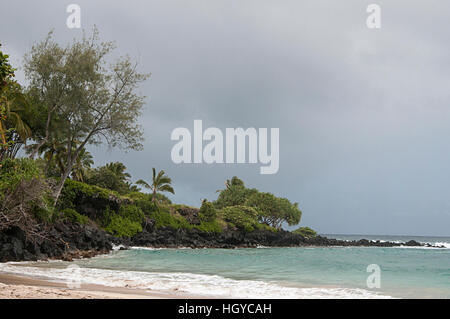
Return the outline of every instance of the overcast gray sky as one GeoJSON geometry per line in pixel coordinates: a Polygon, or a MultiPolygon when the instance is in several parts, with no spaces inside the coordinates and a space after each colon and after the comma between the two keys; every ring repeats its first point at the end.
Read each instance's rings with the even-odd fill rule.
{"type": "MultiPolygon", "coordinates": [[[[129,54],[138,61],[141,72],[152,72],[152,77],[140,89],[148,98],[141,121],[145,129],[144,151],[125,153],[119,150],[92,149],[97,166],[112,161],[123,161],[135,179],[151,179],[151,167],[165,170],[173,178],[176,194],[172,200],[198,206],[202,198],[214,199],[227,178],[237,174],[250,186],[298,201],[303,212],[302,224],[323,233],[433,235],[450,235],[450,30],[448,22],[449,1],[375,0],[243,1],[217,0],[189,1],[159,0],[101,1],[97,0],[45,1],[2,1],[0,15],[0,41],[16,67],[20,67],[23,55],[35,41],[42,40],[53,27],[57,41],[66,42],[81,35],[81,30],[66,28],[66,7],[71,3],[80,4],[82,28],[90,30],[94,24],[99,28],[101,39],[117,41],[117,55],[129,54]],[[259,175],[259,164],[221,165],[174,165],[170,159],[172,129],[182,126],[192,130],[194,119],[202,119],[204,127],[232,128],[237,127],[280,127],[280,169],[277,175],[259,175]],[[382,11],[382,29],[372,31],[366,27],[366,6],[371,3],[380,4],[382,11]]],[[[23,74],[19,69],[18,78],[23,84],[23,74]]]]}

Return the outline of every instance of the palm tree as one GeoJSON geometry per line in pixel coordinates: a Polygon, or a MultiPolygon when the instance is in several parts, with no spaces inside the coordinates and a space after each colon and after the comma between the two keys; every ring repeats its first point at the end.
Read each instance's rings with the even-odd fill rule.
{"type": "Polygon", "coordinates": [[[87,176],[89,171],[89,169],[94,162],[93,157],[84,147],[80,152],[74,165],[72,171],[72,177],[75,180],[82,182],[85,182],[87,176]]]}
{"type": "MultiPolygon", "coordinates": [[[[226,190],[227,190],[231,189],[232,186],[245,186],[243,181],[236,176],[233,176],[231,180],[229,179],[226,180],[224,184],[225,184],[226,190]]],[[[220,190],[216,190],[216,193],[219,193],[224,190],[218,189],[220,190]]]]}
{"type": "MultiPolygon", "coordinates": [[[[45,165],[44,172],[46,176],[51,167],[56,167],[59,169],[58,174],[60,174],[59,170],[60,171],[64,169],[63,164],[61,160],[62,156],[66,151],[65,145],[56,139],[50,139],[44,143],[38,151],[39,157],[43,155],[43,159],[45,160],[45,165]]],[[[35,148],[37,144],[31,144],[27,149],[27,153],[31,153],[34,148],[35,148]]]]}
{"type": "Polygon", "coordinates": [[[118,178],[118,179],[124,183],[126,183],[131,177],[132,176],[128,173],[124,171],[126,171],[126,167],[123,163],[119,162],[110,162],[112,163],[107,163],[105,166],[105,168],[114,173],[118,178]]]}
{"type": "Polygon", "coordinates": [[[14,158],[20,148],[31,136],[31,130],[27,123],[23,120],[22,115],[30,105],[26,97],[21,91],[20,86],[14,82],[10,82],[7,88],[3,90],[2,94],[0,97],[0,135],[2,146],[0,157],[6,156],[14,158]],[[9,136],[9,140],[13,142],[8,145],[7,140],[7,136],[9,136]]]}
{"type": "Polygon", "coordinates": [[[152,198],[152,202],[156,202],[156,196],[157,192],[169,192],[173,194],[175,194],[173,187],[171,185],[171,178],[170,178],[166,175],[165,174],[164,170],[161,170],[157,175],[155,168],[152,168],[153,174],[152,183],[151,185],[141,179],[136,182],[136,184],[141,185],[151,190],[153,194],[152,198]]]}

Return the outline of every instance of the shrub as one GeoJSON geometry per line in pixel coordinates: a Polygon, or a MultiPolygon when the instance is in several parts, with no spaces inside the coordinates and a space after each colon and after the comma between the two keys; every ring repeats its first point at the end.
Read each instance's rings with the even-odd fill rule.
{"type": "Polygon", "coordinates": [[[130,181],[131,175],[126,172],[126,168],[124,164],[119,162],[115,162],[113,163],[109,163],[105,165],[91,170],[86,182],[91,185],[95,185],[104,188],[118,192],[120,194],[125,194],[137,189],[137,187],[131,185],[130,181]]]}
{"type": "MultiPolygon", "coordinates": [[[[163,204],[172,204],[172,202],[168,197],[163,194],[159,193],[156,193],[155,196],[158,203],[163,204]]],[[[148,194],[150,195],[150,197],[151,199],[153,195],[152,194],[148,194]]]]}
{"type": "Polygon", "coordinates": [[[193,226],[197,229],[203,232],[210,233],[219,233],[223,232],[223,228],[219,221],[218,220],[215,220],[211,221],[207,221],[209,222],[202,221],[199,225],[193,226]]]}
{"type": "Polygon", "coordinates": [[[12,226],[16,226],[24,230],[27,236],[34,236],[39,221],[50,221],[53,213],[50,190],[44,178],[41,170],[38,166],[35,161],[27,158],[19,159],[6,159],[0,163],[0,230],[8,228],[12,226]]]}
{"type": "Polygon", "coordinates": [[[104,216],[104,212],[108,209],[118,212],[120,207],[130,201],[129,199],[122,197],[116,192],[99,187],[72,180],[67,179],[58,202],[58,208],[60,209],[71,208],[87,216],[92,220],[98,221],[103,223],[104,216]]]}
{"type": "Polygon", "coordinates": [[[283,221],[289,224],[287,225],[295,225],[299,223],[302,212],[298,208],[298,203],[293,204],[288,200],[284,198],[279,198],[270,193],[266,193],[256,192],[249,197],[246,202],[246,205],[255,208],[258,212],[258,217],[261,222],[272,226],[279,229],[281,228],[283,221]]]}
{"type": "Polygon", "coordinates": [[[89,218],[79,213],[73,209],[69,208],[67,208],[61,211],[62,219],[70,221],[74,223],[78,223],[83,225],[88,223],[89,222],[89,218]]]}
{"type": "Polygon", "coordinates": [[[227,180],[226,185],[226,189],[222,190],[219,195],[218,199],[214,202],[214,206],[219,209],[221,208],[240,205],[244,205],[247,199],[253,194],[257,192],[257,189],[252,189],[246,188],[242,180],[234,176],[231,180],[227,180]]]}
{"type": "Polygon", "coordinates": [[[200,221],[209,222],[211,222],[215,220],[217,216],[217,212],[212,203],[207,201],[208,200],[204,200],[198,214],[200,221]]]}
{"type": "Polygon", "coordinates": [[[152,195],[150,194],[138,192],[132,192],[127,195],[127,197],[131,199],[132,203],[139,207],[145,214],[150,214],[150,213],[158,210],[158,207],[156,203],[152,201],[152,195]]]}
{"type": "Polygon", "coordinates": [[[156,228],[165,227],[171,227],[175,229],[184,228],[188,229],[193,227],[192,226],[184,217],[183,217],[179,215],[174,215],[169,212],[166,207],[163,207],[159,210],[151,213],[149,216],[151,218],[155,221],[155,226],[156,228]]]}
{"type": "Polygon", "coordinates": [[[143,212],[138,206],[134,205],[122,205],[119,210],[119,215],[134,222],[141,223],[144,219],[144,214],[143,212]]]}
{"type": "Polygon", "coordinates": [[[0,189],[3,193],[0,193],[0,198],[3,198],[4,192],[8,191],[13,193],[22,181],[29,181],[36,178],[42,178],[43,176],[41,171],[33,160],[25,158],[21,158],[19,159],[6,159],[0,162],[0,189]]]}
{"type": "Polygon", "coordinates": [[[250,207],[242,206],[234,206],[230,207],[226,207],[220,211],[221,218],[232,226],[251,232],[253,230],[262,228],[258,221],[257,216],[258,218],[258,212],[254,209],[250,207]]]}
{"type": "Polygon", "coordinates": [[[142,231],[142,227],[140,223],[131,220],[123,217],[119,215],[112,215],[110,221],[105,230],[115,236],[120,237],[131,237],[138,233],[142,231]]]}
{"type": "Polygon", "coordinates": [[[105,210],[103,214],[103,220],[100,222],[106,231],[118,237],[132,237],[137,233],[142,231],[142,223],[144,219],[144,214],[138,206],[134,205],[122,205],[117,213],[108,207],[105,210]]]}
{"type": "Polygon", "coordinates": [[[111,198],[120,198],[119,194],[113,191],[93,185],[89,185],[85,183],[80,182],[69,179],[67,179],[62,190],[58,204],[60,207],[67,208],[73,208],[79,201],[87,198],[101,200],[108,200],[111,198]]]}
{"type": "Polygon", "coordinates": [[[304,237],[306,237],[308,238],[317,236],[317,232],[312,229],[308,227],[301,227],[293,231],[293,233],[298,234],[304,237]]]}

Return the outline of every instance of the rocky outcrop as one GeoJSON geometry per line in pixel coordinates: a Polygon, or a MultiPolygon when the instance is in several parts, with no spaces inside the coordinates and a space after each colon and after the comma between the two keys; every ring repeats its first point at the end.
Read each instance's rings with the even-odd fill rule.
{"type": "MultiPolygon", "coordinates": [[[[401,246],[401,243],[389,242],[371,241],[363,239],[358,241],[345,241],[318,236],[309,238],[290,232],[281,230],[277,232],[266,230],[260,230],[249,232],[236,230],[228,231],[218,234],[202,232],[196,229],[181,229],[165,228],[153,229],[149,227],[129,240],[124,240],[123,244],[131,246],[172,247],[211,248],[257,247],[259,246],[282,247],[307,246],[365,246],[388,247],[401,246]]],[[[412,246],[423,246],[420,243],[411,241],[406,244],[412,246]]]]}
{"type": "Polygon", "coordinates": [[[267,230],[259,230],[251,232],[247,232],[240,230],[228,230],[221,233],[208,233],[195,229],[176,229],[168,227],[155,229],[153,221],[148,219],[142,232],[129,239],[116,238],[93,226],[74,223],[60,222],[55,224],[45,232],[45,237],[37,237],[32,241],[26,238],[25,234],[20,228],[12,228],[0,233],[0,262],[13,261],[31,261],[47,259],[60,259],[70,261],[75,258],[88,258],[100,254],[109,252],[112,248],[112,244],[130,246],[178,248],[176,247],[206,248],[226,248],[266,246],[270,247],[323,246],[364,246],[368,247],[425,246],[415,241],[410,241],[406,243],[371,241],[364,239],[356,241],[345,241],[318,236],[309,238],[283,230],[275,232],[267,230]]]}
{"type": "Polygon", "coordinates": [[[174,208],[170,208],[173,213],[177,213],[181,216],[185,218],[190,224],[195,225],[196,225],[200,224],[200,220],[198,214],[200,209],[191,207],[180,205],[179,206],[179,207],[174,208]]]}
{"type": "Polygon", "coordinates": [[[42,235],[33,237],[32,239],[26,237],[24,232],[20,228],[14,227],[4,231],[0,232],[0,262],[13,261],[31,261],[51,259],[55,259],[71,260],[74,258],[87,257],[91,257],[97,254],[109,252],[112,248],[113,237],[95,227],[87,225],[81,225],[77,223],[66,223],[60,222],[54,224],[51,228],[42,230],[42,235]]]}

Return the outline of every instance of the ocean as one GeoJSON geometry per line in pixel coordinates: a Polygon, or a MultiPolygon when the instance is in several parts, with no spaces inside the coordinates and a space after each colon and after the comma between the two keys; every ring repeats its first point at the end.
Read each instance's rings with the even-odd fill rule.
{"type": "Polygon", "coordinates": [[[26,263],[8,263],[0,264],[0,271],[43,278],[67,283],[73,285],[79,282],[105,285],[115,287],[126,287],[180,294],[188,294],[203,297],[236,298],[450,298],[450,237],[380,236],[354,235],[324,235],[330,238],[349,240],[365,239],[403,242],[413,240],[424,243],[444,245],[445,249],[416,247],[316,247],[233,249],[157,249],[135,247],[129,250],[116,250],[109,254],[72,262],[57,261],[26,263]],[[370,288],[367,284],[367,278],[373,274],[367,270],[368,265],[378,265],[380,287],[370,288]]]}

